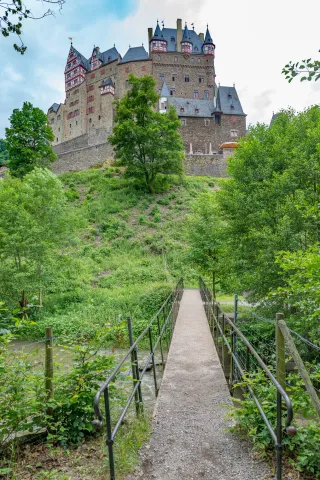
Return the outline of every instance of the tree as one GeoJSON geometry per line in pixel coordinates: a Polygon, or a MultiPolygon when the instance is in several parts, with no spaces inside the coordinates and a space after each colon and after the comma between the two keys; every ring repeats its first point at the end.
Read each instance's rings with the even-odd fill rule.
{"type": "MultiPolygon", "coordinates": [[[[22,54],[24,54],[27,48],[21,39],[23,22],[27,19],[37,20],[53,14],[55,13],[49,8],[44,14],[39,17],[35,17],[30,9],[20,0],[8,0],[10,1],[0,0],[0,31],[5,38],[12,34],[16,35],[19,39],[21,45],[14,44],[14,49],[22,54]]],[[[58,6],[60,10],[65,2],[65,0],[41,0],[45,3],[58,6]]]]}
{"type": "Polygon", "coordinates": [[[206,274],[210,272],[212,276],[212,283],[213,297],[216,298],[216,287],[223,262],[222,260],[224,247],[224,227],[223,222],[218,213],[218,206],[216,202],[216,193],[203,193],[194,204],[192,214],[187,217],[187,230],[190,248],[189,257],[194,264],[197,265],[201,273],[206,274]]]}
{"type": "Polygon", "coordinates": [[[70,241],[73,224],[73,220],[70,216],[63,187],[59,179],[47,169],[35,168],[32,172],[26,175],[23,180],[7,176],[0,184],[0,296],[9,301],[17,301],[18,297],[23,297],[39,292],[39,287],[45,287],[51,284],[54,267],[58,262],[58,249],[61,250],[70,241]]]}
{"type": "Polygon", "coordinates": [[[51,128],[48,124],[46,115],[41,109],[33,107],[30,102],[24,102],[22,109],[15,109],[10,118],[11,127],[6,129],[6,144],[9,156],[8,165],[11,174],[21,178],[32,170],[35,166],[44,167],[48,165],[57,158],[50,143],[55,139],[51,128]]]}
{"type": "Polygon", "coordinates": [[[6,164],[6,163],[8,159],[8,153],[5,142],[3,139],[0,139],[0,166],[6,164]]]}
{"type": "Polygon", "coordinates": [[[229,158],[229,173],[231,177],[217,193],[219,208],[226,223],[227,250],[225,255],[228,260],[229,272],[235,281],[234,290],[239,292],[248,291],[252,293],[252,298],[259,301],[278,288],[285,285],[286,279],[279,264],[276,260],[282,251],[290,252],[305,251],[320,241],[320,216],[319,212],[320,196],[320,108],[316,106],[298,114],[291,110],[281,112],[270,127],[259,124],[251,128],[248,135],[240,141],[240,147],[233,157],[229,158]]]}
{"type": "Polygon", "coordinates": [[[153,192],[156,178],[159,173],[166,174],[183,174],[183,144],[178,130],[180,123],[174,108],[170,108],[164,115],[154,110],[160,96],[155,91],[156,82],[150,75],[142,78],[137,78],[132,74],[128,77],[132,88],[121,100],[116,101],[116,111],[115,124],[112,136],[108,139],[115,148],[118,165],[127,166],[127,175],[143,178],[149,191],[153,192]]]}
{"type": "Polygon", "coordinates": [[[306,80],[310,81],[315,80],[315,81],[319,80],[320,76],[320,61],[309,58],[295,63],[291,61],[283,68],[282,72],[290,84],[294,78],[301,75],[300,80],[301,82],[306,80]]]}

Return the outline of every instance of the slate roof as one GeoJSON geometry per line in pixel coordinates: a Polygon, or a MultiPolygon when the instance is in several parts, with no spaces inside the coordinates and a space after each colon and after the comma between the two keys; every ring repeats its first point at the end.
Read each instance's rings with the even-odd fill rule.
{"type": "Polygon", "coordinates": [[[120,55],[116,48],[115,47],[111,47],[113,48],[107,50],[101,54],[102,62],[103,65],[110,63],[118,59],[120,55]],[[109,58],[110,56],[110,60],[109,58]]]}
{"type": "Polygon", "coordinates": [[[174,97],[168,97],[168,106],[173,105],[176,109],[178,116],[188,117],[211,117],[214,113],[214,101],[195,99],[190,99],[174,97]],[[185,109],[181,112],[181,108],[185,109]]]}
{"type": "Polygon", "coordinates": [[[101,86],[114,85],[112,80],[110,77],[102,81],[101,86]]]}
{"type": "Polygon", "coordinates": [[[213,44],[213,41],[209,31],[208,26],[207,27],[205,38],[204,44],[213,44]]]}
{"type": "Polygon", "coordinates": [[[156,28],[153,36],[151,40],[151,41],[154,40],[165,40],[163,36],[162,32],[159,26],[159,23],[157,23],[157,27],[156,28]]]}
{"type": "Polygon", "coordinates": [[[270,128],[272,126],[274,122],[277,118],[279,115],[279,113],[273,113],[272,118],[270,122],[270,126],[269,124],[270,128]]]}
{"type": "Polygon", "coordinates": [[[164,80],[160,96],[163,97],[170,97],[170,92],[167,85],[165,80],[164,80]]]}
{"type": "Polygon", "coordinates": [[[182,41],[191,42],[192,44],[190,33],[191,33],[188,29],[187,25],[186,23],[184,30],[182,38],[182,41]]]}
{"type": "MultiPolygon", "coordinates": [[[[167,40],[167,51],[169,52],[173,52],[177,51],[177,29],[167,28],[163,28],[162,33],[165,40],[167,40]],[[174,41],[171,41],[173,37],[174,41]]],[[[202,53],[202,49],[203,43],[198,34],[193,30],[188,30],[189,36],[193,46],[192,54],[200,54],[202,53]]]]}
{"type": "Polygon", "coordinates": [[[53,104],[49,109],[50,110],[54,110],[52,111],[57,112],[60,106],[60,104],[54,103],[53,104]]]}
{"type": "Polygon", "coordinates": [[[214,110],[217,112],[221,112],[226,115],[230,114],[231,115],[245,115],[242,108],[239,98],[236,91],[235,87],[219,86],[218,89],[216,109],[214,110]]]}
{"type": "Polygon", "coordinates": [[[122,64],[125,63],[135,61],[144,60],[148,60],[149,56],[146,50],[145,50],[144,46],[139,46],[141,47],[131,47],[126,53],[120,63],[122,64]]]}
{"type": "Polygon", "coordinates": [[[73,51],[78,58],[80,62],[81,65],[88,71],[90,71],[90,61],[85,58],[80,52],[76,50],[74,46],[72,44],[72,47],[71,47],[73,51]]]}

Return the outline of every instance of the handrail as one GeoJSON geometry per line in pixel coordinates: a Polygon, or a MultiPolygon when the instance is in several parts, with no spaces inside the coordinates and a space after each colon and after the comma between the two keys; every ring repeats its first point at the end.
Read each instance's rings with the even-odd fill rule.
{"type": "Polygon", "coordinates": [[[241,331],[230,318],[230,317],[223,312],[220,306],[217,302],[212,300],[212,296],[210,291],[206,286],[201,276],[199,280],[200,286],[200,291],[202,299],[205,304],[205,309],[209,324],[211,319],[216,325],[233,361],[240,372],[242,378],[245,378],[245,372],[238,360],[237,356],[234,351],[234,336],[237,335],[242,341],[257,361],[259,365],[274,385],[277,391],[277,428],[275,433],[253,389],[249,383],[246,385],[264,421],[275,444],[277,455],[277,479],[281,480],[282,476],[282,416],[281,412],[282,408],[282,398],[285,402],[287,411],[286,422],[286,427],[287,433],[292,436],[296,433],[294,427],[290,427],[293,417],[293,410],[291,400],[285,391],[258,354],[252,345],[241,331]],[[227,322],[231,328],[231,346],[225,334],[225,322],[227,322]],[[223,323],[223,329],[219,322],[219,314],[218,309],[222,315],[223,323]],[[213,305],[217,311],[215,315],[213,305]]]}
{"type": "MultiPolygon", "coordinates": [[[[94,410],[97,420],[94,420],[93,425],[97,430],[102,429],[103,416],[99,405],[102,395],[104,396],[106,419],[107,438],[106,442],[109,452],[110,479],[115,480],[115,469],[113,451],[113,444],[117,433],[134,398],[136,402],[137,415],[142,412],[142,403],[141,382],[151,362],[152,363],[156,397],[158,394],[158,388],[155,367],[155,351],[160,344],[162,363],[164,367],[163,357],[162,338],[165,332],[167,350],[169,347],[167,333],[167,327],[170,322],[171,326],[171,332],[173,331],[178,311],[176,307],[181,300],[184,286],[182,277],[174,289],[168,296],[160,308],[137,339],[133,342],[127,352],[106,380],[101,386],[94,398],[94,410]],[[133,384],[133,389],[129,396],[127,401],[115,426],[112,429],[109,391],[109,387],[115,380],[122,367],[131,357],[133,384]],[[139,371],[137,348],[139,343],[147,334],[149,338],[150,352],[143,369],[140,374],[139,371]],[[158,335],[154,344],[152,330],[152,326],[157,326],[158,331],[158,335]],[[164,317],[162,327],[160,317],[164,317]]],[[[131,328],[131,321],[129,318],[130,326],[131,328]]]]}

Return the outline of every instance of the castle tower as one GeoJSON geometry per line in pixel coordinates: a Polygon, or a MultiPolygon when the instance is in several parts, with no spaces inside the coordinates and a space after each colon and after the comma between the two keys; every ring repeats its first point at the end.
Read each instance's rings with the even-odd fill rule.
{"type": "Polygon", "coordinates": [[[182,53],[189,54],[191,54],[192,53],[193,45],[188,28],[186,23],[181,43],[181,49],[182,53]]]}
{"type": "Polygon", "coordinates": [[[100,52],[100,48],[98,47],[94,47],[90,60],[90,70],[92,71],[98,69],[102,64],[102,56],[100,52]]]}
{"type": "Polygon", "coordinates": [[[206,55],[215,56],[215,46],[213,42],[207,25],[206,35],[205,38],[203,46],[203,51],[205,56],[206,55]]]}
{"type": "Polygon", "coordinates": [[[67,91],[76,86],[79,85],[85,81],[85,76],[90,67],[87,60],[75,49],[71,42],[71,44],[64,73],[65,73],[65,90],[67,91]]]}
{"type": "Polygon", "coordinates": [[[157,22],[157,26],[154,33],[153,37],[151,39],[150,44],[150,48],[151,52],[166,52],[167,50],[167,41],[163,36],[163,35],[159,26],[159,22],[157,22]]]}

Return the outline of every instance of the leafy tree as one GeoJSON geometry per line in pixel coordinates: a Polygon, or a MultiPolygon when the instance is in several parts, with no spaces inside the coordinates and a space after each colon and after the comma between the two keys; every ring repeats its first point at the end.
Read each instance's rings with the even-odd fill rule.
{"type": "Polygon", "coordinates": [[[6,164],[6,163],[8,159],[8,153],[5,142],[3,139],[0,139],[0,166],[6,164]]]}
{"type": "Polygon", "coordinates": [[[296,62],[291,61],[283,68],[282,72],[290,84],[295,77],[300,76],[300,81],[313,81],[311,80],[317,81],[320,77],[320,60],[313,60],[310,58],[296,62]]]}
{"type": "Polygon", "coordinates": [[[236,279],[234,289],[239,292],[250,291],[255,299],[260,300],[286,282],[286,278],[276,260],[280,252],[290,252],[305,251],[320,240],[320,218],[319,214],[320,192],[320,107],[314,106],[303,112],[298,114],[291,110],[281,112],[270,128],[260,124],[251,128],[248,135],[241,141],[239,149],[229,161],[229,172],[232,178],[228,180],[217,194],[219,206],[226,224],[227,250],[226,255],[232,279],[236,279]]]}
{"type": "Polygon", "coordinates": [[[218,214],[218,206],[215,200],[216,196],[215,193],[202,193],[194,205],[192,214],[187,217],[187,229],[190,248],[189,257],[194,264],[197,265],[201,273],[204,274],[211,272],[212,278],[212,283],[213,297],[216,298],[216,283],[223,277],[219,277],[223,263],[224,237],[224,226],[222,221],[218,214]]]}
{"type": "Polygon", "coordinates": [[[50,143],[55,139],[51,128],[47,122],[47,117],[41,109],[33,107],[30,102],[24,102],[22,109],[15,109],[10,118],[11,127],[6,129],[6,144],[9,156],[8,166],[12,175],[21,178],[32,170],[35,166],[44,167],[48,165],[57,158],[50,143]]]}
{"type": "MultiPolygon", "coordinates": [[[[24,44],[21,37],[22,33],[23,22],[27,19],[37,20],[45,17],[49,15],[54,15],[54,12],[49,8],[44,14],[39,17],[34,16],[30,8],[25,5],[21,0],[9,0],[11,1],[0,0],[0,31],[5,38],[12,34],[16,35],[20,41],[20,45],[14,44],[14,49],[22,54],[24,54],[27,48],[24,44]]],[[[65,0],[41,0],[45,3],[58,6],[60,10],[65,2],[65,0]]]]}
{"type": "Polygon", "coordinates": [[[0,184],[0,295],[5,299],[15,302],[20,296],[22,304],[29,295],[38,293],[40,288],[51,285],[55,265],[58,261],[59,255],[57,251],[62,249],[70,240],[73,223],[69,213],[63,187],[59,179],[51,172],[45,169],[35,168],[31,173],[27,174],[23,180],[7,176],[0,184]]]}
{"type": "Polygon", "coordinates": [[[127,166],[127,175],[143,178],[150,193],[154,190],[155,181],[158,174],[183,174],[183,144],[178,130],[180,123],[174,108],[170,108],[166,114],[157,113],[154,108],[159,98],[155,90],[156,83],[150,75],[142,78],[136,78],[132,73],[129,77],[131,88],[125,97],[116,102],[116,123],[113,129],[113,135],[108,139],[115,148],[118,165],[127,166]]]}

